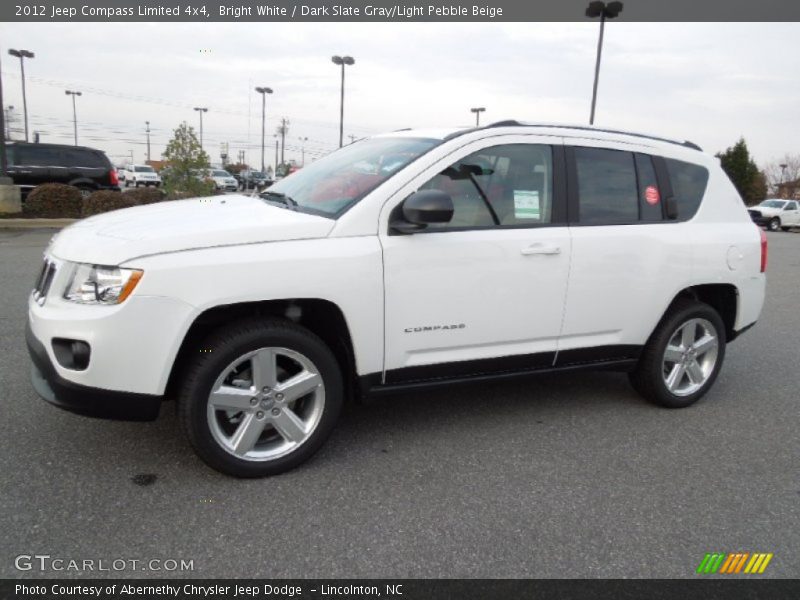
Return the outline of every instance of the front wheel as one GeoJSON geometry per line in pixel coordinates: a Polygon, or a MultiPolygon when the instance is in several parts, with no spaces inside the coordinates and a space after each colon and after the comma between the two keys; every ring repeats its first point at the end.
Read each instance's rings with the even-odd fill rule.
{"type": "Polygon", "coordinates": [[[723,362],[725,351],[725,329],[721,316],[710,306],[698,301],[685,300],[676,304],[663,319],[648,341],[637,366],[630,376],[631,383],[638,392],[648,400],[667,408],[681,408],[689,406],[702,397],[715,381],[723,362]]]}
{"type": "Polygon", "coordinates": [[[311,457],[321,446],[333,430],[343,402],[342,376],[336,360],[329,348],[313,333],[290,322],[278,319],[244,321],[215,333],[202,344],[188,369],[179,400],[181,422],[195,451],[211,468],[236,477],[260,477],[278,474],[296,467],[311,457]]]}
{"type": "Polygon", "coordinates": [[[777,218],[772,218],[768,223],[767,227],[770,231],[774,232],[778,231],[781,227],[780,220],[776,217],[777,218]]]}

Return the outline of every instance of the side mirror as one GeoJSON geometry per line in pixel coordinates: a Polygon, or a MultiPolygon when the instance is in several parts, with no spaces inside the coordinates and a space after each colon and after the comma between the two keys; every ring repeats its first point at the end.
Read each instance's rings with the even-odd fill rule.
{"type": "Polygon", "coordinates": [[[678,217],[678,206],[677,201],[674,197],[670,197],[665,199],[665,207],[666,217],[671,220],[676,220],[678,217]]]}
{"type": "Polygon", "coordinates": [[[430,224],[450,222],[454,212],[453,199],[443,191],[431,189],[416,192],[407,198],[399,207],[401,218],[392,219],[391,227],[401,233],[412,233],[423,229],[430,224]]]}

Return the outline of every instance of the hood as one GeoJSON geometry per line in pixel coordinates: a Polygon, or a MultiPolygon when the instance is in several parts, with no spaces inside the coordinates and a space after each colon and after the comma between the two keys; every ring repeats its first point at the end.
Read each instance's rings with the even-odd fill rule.
{"type": "Polygon", "coordinates": [[[49,250],[57,258],[77,262],[112,265],[118,265],[140,256],[212,247],[326,237],[335,225],[334,220],[271,205],[258,198],[240,195],[227,195],[165,202],[115,211],[81,220],[61,231],[54,239],[49,250]]]}
{"type": "Polygon", "coordinates": [[[755,206],[749,210],[755,211],[761,214],[762,216],[767,217],[776,216],[782,212],[782,208],[774,208],[759,206],[755,206]]]}

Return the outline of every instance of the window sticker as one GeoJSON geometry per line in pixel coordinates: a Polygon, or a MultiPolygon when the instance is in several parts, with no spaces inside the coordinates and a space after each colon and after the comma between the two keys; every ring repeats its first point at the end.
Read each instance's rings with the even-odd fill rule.
{"type": "Polygon", "coordinates": [[[516,219],[532,219],[541,220],[539,192],[535,190],[514,190],[514,214],[516,219]]]}
{"type": "Polygon", "coordinates": [[[658,189],[654,186],[648,186],[645,191],[645,199],[648,204],[653,205],[657,205],[660,200],[660,195],[658,189]]]}

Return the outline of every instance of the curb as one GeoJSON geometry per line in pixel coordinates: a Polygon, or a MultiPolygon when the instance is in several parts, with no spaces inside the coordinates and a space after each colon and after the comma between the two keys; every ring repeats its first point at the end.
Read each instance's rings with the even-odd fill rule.
{"type": "Polygon", "coordinates": [[[63,228],[79,220],[78,219],[58,218],[2,218],[0,221],[0,229],[22,228],[24,229],[47,228],[63,228]]]}

